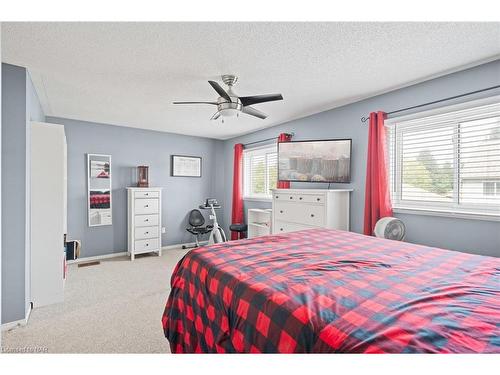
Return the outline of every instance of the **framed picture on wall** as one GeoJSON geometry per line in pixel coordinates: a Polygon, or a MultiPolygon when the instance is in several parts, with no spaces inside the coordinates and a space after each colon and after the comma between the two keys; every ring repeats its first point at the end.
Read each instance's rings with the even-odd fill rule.
{"type": "Polygon", "coordinates": [[[201,177],[202,159],[201,157],[193,156],[175,155],[171,155],[171,176],[178,177],[201,177]]]}

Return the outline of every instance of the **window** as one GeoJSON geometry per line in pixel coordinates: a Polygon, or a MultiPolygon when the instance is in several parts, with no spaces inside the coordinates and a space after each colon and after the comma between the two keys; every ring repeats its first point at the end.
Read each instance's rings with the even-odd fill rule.
{"type": "Polygon", "coordinates": [[[388,131],[388,152],[390,172],[391,196],[394,208],[436,211],[451,213],[500,216],[500,97],[489,101],[490,104],[470,104],[466,106],[454,106],[414,116],[388,120],[386,124],[388,131]]]}
{"type": "Polygon", "coordinates": [[[244,159],[244,198],[257,199],[271,199],[271,189],[275,189],[277,184],[277,149],[275,143],[271,146],[268,146],[246,150],[245,149],[243,157],[244,159]]]}

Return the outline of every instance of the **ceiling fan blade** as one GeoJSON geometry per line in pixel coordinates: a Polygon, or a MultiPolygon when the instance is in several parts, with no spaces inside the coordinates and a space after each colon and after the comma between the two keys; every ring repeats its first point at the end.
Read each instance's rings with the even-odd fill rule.
{"type": "Polygon", "coordinates": [[[218,103],[217,102],[199,101],[186,101],[182,102],[173,102],[173,104],[205,104],[218,105],[218,103]]]}
{"type": "Polygon", "coordinates": [[[217,82],[213,81],[208,81],[209,83],[219,95],[225,99],[229,102],[231,102],[231,98],[230,97],[227,93],[217,82]]]}
{"type": "Polygon", "coordinates": [[[281,94],[267,94],[265,95],[257,95],[251,96],[239,97],[243,106],[247,106],[251,105],[265,102],[283,100],[283,98],[281,94]]]}
{"type": "Polygon", "coordinates": [[[242,108],[242,112],[247,114],[250,115],[257,117],[261,119],[266,119],[267,115],[264,113],[254,108],[249,106],[246,106],[242,108]]]}
{"type": "Polygon", "coordinates": [[[217,120],[220,116],[220,111],[218,111],[212,116],[211,120],[217,120]]]}

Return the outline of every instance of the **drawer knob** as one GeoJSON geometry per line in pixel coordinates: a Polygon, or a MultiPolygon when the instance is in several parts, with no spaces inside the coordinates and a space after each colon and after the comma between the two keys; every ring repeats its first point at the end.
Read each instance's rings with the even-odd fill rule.
{"type": "Polygon", "coordinates": [[[314,214],[311,214],[311,217],[314,217],[314,214]]]}
{"type": "Polygon", "coordinates": [[[283,228],[280,228],[280,231],[283,231],[283,228]]]}
{"type": "Polygon", "coordinates": [[[278,197],[280,196],[275,196],[276,199],[280,198],[278,197]]]}
{"type": "Polygon", "coordinates": [[[146,246],[149,246],[148,242],[147,244],[146,242],[146,246]]]}
{"type": "Polygon", "coordinates": [[[150,206],[149,205],[145,205],[146,208],[150,206]]]}
{"type": "Polygon", "coordinates": [[[320,201],[320,198],[317,198],[317,201],[320,201]]]}
{"type": "Polygon", "coordinates": [[[148,230],[147,232],[146,230],[145,234],[149,234],[148,230]]]}
{"type": "Polygon", "coordinates": [[[290,195],[290,199],[293,199],[292,195],[291,197],[290,195]]]}
{"type": "Polygon", "coordinates": [[[150,221],[148,220],[150,219],[145,219],[146,222],[150,221]]]}
{"type": "Polygon", "coordinates": [[[299,196],[299,200],[302,200],[304,198],[300,197],[299,196]]]}
{"type": "Polygon", "coordinates": [[[283,213],[283,210],[280,210],[280,213],[283,213]]]}

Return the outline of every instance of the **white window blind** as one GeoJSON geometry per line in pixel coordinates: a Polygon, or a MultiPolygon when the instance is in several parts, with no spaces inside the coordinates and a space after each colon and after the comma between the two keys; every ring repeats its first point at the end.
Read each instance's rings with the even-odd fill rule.
{"type": "Polygon", "coordinates": [[[271,198],[271,189],[276,188],[277,182],[277,149],[275,143],[274,145],[259,148],[244,150],[244,198],[269,199],[271,198]]]}
{"type": "Polygon", "coordinates": [[[407,119],[401,118],[388,121],[388,152],[392,201],[395,208],[411,208],[456,213],[483,214],[500,216],[500,143],[500,100],[491,104],[470,106],[465,109],[455,109],[448,111],[440,109],[438,115],[426,113],[425,117],[407,119]]]}

